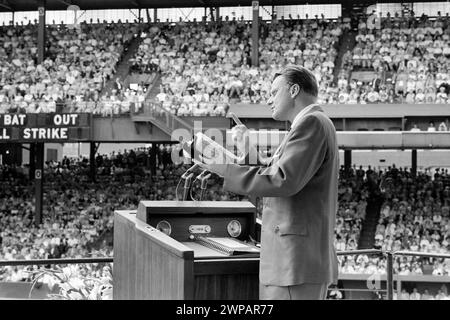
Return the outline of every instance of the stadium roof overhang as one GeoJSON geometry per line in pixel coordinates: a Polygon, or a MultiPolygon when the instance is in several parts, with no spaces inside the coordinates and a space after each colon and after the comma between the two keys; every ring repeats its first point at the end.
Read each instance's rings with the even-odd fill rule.
{"type": "MultiPolygon", "coordinates": [[[[253,0],[94,0],[46,0],[46,6],[47,10],[66,10],[71,5],[76,5],[82,10],[117,9],[159,8],[204,7],[217,7],[240,6],[251,6],[253,0]]],[[[0,12],[23,11],[37,11],[39,4],[45,2],[41,0],[0,0],[0,12]]],[[[338,1],[326,0],[260,0],[259,3],[261,6],[284,5],[315,4],[352,3],[355,1],[349,0],[342,0],[338,1]]],[[[357,4],[372,4],[386,2],[400,2],[402,1],[384,0],[377,1],[371,0],[360,0],[357,4]]],[[[422,0],[419,2],[433,2],[433,0],[422,0]]]]}

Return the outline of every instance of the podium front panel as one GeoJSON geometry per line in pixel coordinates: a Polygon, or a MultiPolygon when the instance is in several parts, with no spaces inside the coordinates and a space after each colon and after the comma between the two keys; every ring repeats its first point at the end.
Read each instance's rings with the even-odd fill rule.
{"type": "Polygon", "coordinates": [[[115,252],[114,263],[114,299],[219,299],[223,300],[234,299],[258,299],[259,293],[259,257],[232,256],[204,246],[196,241],[192,241],[193,231],[201,233],[207,231],[206,236],[230,237],[228,228],[230,221],[237,221],[241,228],[241,235],[234,237],[244,242],[255,235],[256,209],[250,202],[236,202],[226,201],[222,202],[166,201],[141,201],[137,211],[116,211],[114,239],[115,252]],[[170,233],[164,228],[156,229],[160,221],[165,221],[164,226],[169,225],[170,233]]]}

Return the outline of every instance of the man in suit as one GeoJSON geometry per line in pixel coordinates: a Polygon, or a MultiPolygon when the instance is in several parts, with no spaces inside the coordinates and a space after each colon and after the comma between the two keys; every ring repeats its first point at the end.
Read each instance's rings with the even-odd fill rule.
{"type": "MultiPolygon", "coordinates": [[[[257,166],[218,163],[217,159],[202,157],[203,167],[224,177],[224,189],[239,194],[264,197],[262,221],[260,270],[260,299],[325,299],[328,286],[332,283],[337,283],[338,264],[333,242],[338,192],[339,156],[335,128],[331,121],[317,104],[318,86],[315,76],[308,70],[300,66],[288,66],[274,77],[271,87],[271,95],[268,101],[274,120],[291,122],[291,129],[287,134],[274,155],[266,165],[262,165],[261,160],[257,166]]],[[[246,129],[242,124],[232,132],[237,136],[242,136],[245,143],[246,129]]]]}

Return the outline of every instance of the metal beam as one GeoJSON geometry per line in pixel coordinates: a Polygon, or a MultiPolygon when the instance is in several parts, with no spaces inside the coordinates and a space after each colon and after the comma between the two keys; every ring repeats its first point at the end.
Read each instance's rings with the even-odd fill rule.
{"type": "Polygon", "coordinates": [[[10,5],[8,1],[6,0],[0,0],[0,7],[4,8],[10,11],[15,11],[10,5]]]}
{"type": "Polygon", "coordinates": [[[95,142],[90,141],[90,154],[89,159],[90,171],[90,175],[91,181],[96,182],[96,158],[95,156],[97,149],[95,142]]]}
{"type": "Polygon", "coordinates": [[[35,185],[35,221],[36,226],[39,226],[42,220],[43,206],[43,190],[44,168],[44,142],[36,143],[36,166],[34,183],[35,185]]]}
{"type": "MultiPolygon", "coordinates": [[[[83,9],[88,10],[94,9],[98,10],[105,9],[111,9],[111,5],[116,9],[129,9],[133,1],[140,3],[142,8],[163,8],[186,7],[231,6],[250,6],[252,1],[250,0],[219,0],[194,0],[196,1],[178,0],[122,0],[120,1],[83,1],[84,7],[83,9]]],[[[0,0],[5,6],[4,6],[0,6],[0,10],[6,10],[11,11],[11,9],[4,7],[7,6],[17,11],[36,11],[36,0],[10,0],[10,5],[3,0],[0,0]]],[[[260,5],[263,6],[282,5],[315,4],[329,4],[331,1],[319,0],[312,1],[286,0],[260,0],[260,5]]],[[[52,0],[47,8],[49,10],[61,10],[60,2],[67,5],[80,3],[79,1],[61,0],[52,0]]],[[[385,0],[380,0],[376,1],[372,0],[362,0],[358,3],[365,4],[372,4],[376,2],[381,3],[388,3],[393,2],[400,3],[399,1],[385,0]]],[[[342,4],[353,4],[355,1],[345,0],[341,0],[336,2],[342,4]]],[[[422,0],[422,2],[436,2],[436,0],[422,0]]]]}
{"type": "Polygon", "coordinates": [[[56,0],[56,1],[64,4],[68,6],[73,5],[74,5],[73,1],[69,0],[56,0]]]}
{"type": "Polygon", "coordinates": [[[38,28],[38,36],[37,40],[38,54],[38,63],[42,63],[44,61],[45,57],[45,45],[46,31],[45,26],[46,4],[46,0],[39,0],[38,3],[39,14],[38,21],[39,21],[38,28]]]}
{"type": "Polygon", "coordinates": [[[95,148],[95,153],[97,153],[98,149],[99,149],[100,143],[96,143],[95,148]]]}

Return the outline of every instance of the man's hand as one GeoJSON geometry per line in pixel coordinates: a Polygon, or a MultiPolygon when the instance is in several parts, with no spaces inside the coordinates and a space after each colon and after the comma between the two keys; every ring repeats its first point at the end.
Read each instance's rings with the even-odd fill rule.
{"type": "Polygon", "coordinates": [[[243,164],[246,160],[247,155],[249,155],[248,160],[250,165],[261,164],[259,165],[264,165],[270,160],[265,157],[257,150],[257,146],[253,144],[250,144],[250,130],[244,125],[237,125],[231,129],[232,138],[238,150],[238,156],[240,159],[237,164],[243,164]]]}
{"type": "Polygon", "coordinates": [[[209,158],[205,156],[199,155],[201,162],[202,163],[198,163],[202,168],[214,173],[222,177],[224,177],[226,168],[227,165],[223,163],[222,158],[223,157],[209,158]]]}

